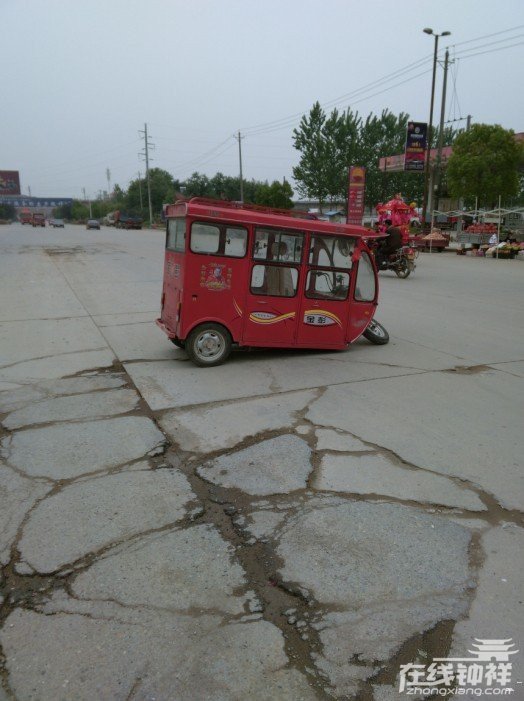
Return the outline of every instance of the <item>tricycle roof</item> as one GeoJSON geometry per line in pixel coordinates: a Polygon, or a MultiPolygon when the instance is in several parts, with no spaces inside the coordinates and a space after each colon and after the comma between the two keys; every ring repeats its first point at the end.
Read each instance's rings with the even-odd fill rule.
{"type": "Polygon", "coordinates": [[[166,207],[165,214],[167,218],[187,216],[192,216],[204,219],[219,219],[246,224],[255,224],[261,226],[283,226],[290,229],[305,231],[357,238],[375,238],[374,232],[361,226],[328,222],[317,219],[315,215],[293,210],[279,209],[235,202],[196,197],[186,200],[180,200],[166,207]]]}

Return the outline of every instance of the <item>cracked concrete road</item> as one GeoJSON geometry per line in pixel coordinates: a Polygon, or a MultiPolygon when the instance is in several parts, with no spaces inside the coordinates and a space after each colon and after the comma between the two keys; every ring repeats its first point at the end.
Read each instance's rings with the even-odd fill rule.
{"type": "MultiPolygon", "coordinates": [[[[522,263],[431,254],[421,257],[415,275],[404,282],[384,274],[378,317],[390,331],[391,344],[378,348],[362,340],[343,353],[272,351],[233,354],[228,364],[215,369],[199,370],[154,327],[161,289],[163,238],[162,232],[86,231],[80,227],[37,231],[14,225],[0,227],[0,550],[0,699],[14,701],[141,700],[145,701],[350,699],[396,701],[400,664],[428,664],[434,658],[467,656],[473,639],[513,639],[523,651],[523,453],[524,311],[515,302],[524,288],[522,263]]],[[[523,698],[523,652],[512,658],[515,699],[523,698]]]]}

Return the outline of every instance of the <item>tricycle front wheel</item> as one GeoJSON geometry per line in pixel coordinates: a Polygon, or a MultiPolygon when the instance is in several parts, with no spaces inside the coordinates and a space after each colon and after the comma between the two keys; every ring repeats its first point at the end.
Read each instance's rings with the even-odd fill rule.
{"type": "Polygon", "coordinates": [[[191,331],[185,342],[185,349],[192,362],[201,367],[210,367],[222,364],[230,355],[232,344],[231,336],[227,329],[219,324],[211,323],[206,323],[198,326],[191,331]]]}
{"type": "Polygon", "coordinates": [[[383,345],[389,343],[389,335],[386,329],[379,323],[374,320],[372,320],[366,329],[363,333],[363,336],[368,340],[374,344],[379,345],[383,345]]]}

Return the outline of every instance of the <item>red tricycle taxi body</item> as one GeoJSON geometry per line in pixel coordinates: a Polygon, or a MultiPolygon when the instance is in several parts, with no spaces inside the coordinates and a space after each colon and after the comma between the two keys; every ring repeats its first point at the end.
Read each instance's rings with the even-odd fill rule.
{"type": "Polygon", "coordinates": [[[302,213],[302,219],[293,212],[194,197],[166,207],[166,242],[161,312],[157,323],[173,343],[185,349],[196,365],[209,366],[223,362],[229,354],[231,346],[342,349],[359,337],[370,325],[377,305],[378,281],[374,258],[364,239],[370,239],[370,232],[362,227],[324,222],[302,213]]]}

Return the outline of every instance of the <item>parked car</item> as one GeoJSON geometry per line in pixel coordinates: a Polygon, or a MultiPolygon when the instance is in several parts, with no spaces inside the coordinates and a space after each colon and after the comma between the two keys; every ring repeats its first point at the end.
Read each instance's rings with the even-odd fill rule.
{"type": "Polygon", "coordinates": [[[64,228],[65,224],[63,219],[51,219],[50,222],[49,222],[52,227],[57,228],[64,228]]]}
{"type": "Polygon", "coordinates": [[[89,219],[86,225],[86,229],[100,229],[100,222],[97,220],[93,219],[89,219]]]}

